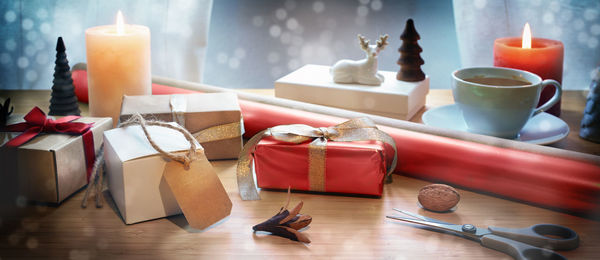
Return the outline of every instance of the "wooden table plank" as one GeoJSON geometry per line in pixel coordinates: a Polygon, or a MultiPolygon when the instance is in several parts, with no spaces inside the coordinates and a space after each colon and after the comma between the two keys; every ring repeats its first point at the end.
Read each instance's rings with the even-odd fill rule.
{"type": "MultiPolygon", "coordinates": [[[[434,232],[386,219],[385,214],[394,214],[392,206],[454,223],[469,223],[483,227],[488,226],[523,227],[539,223],[557,223],[569,226],[579,233],[582,242],[577,250],[562,253],[569,258],[582,259],[592,259],[600,254],[600,222],[467,191],[459,190],[461,197],[459,208],[454,213],[440,214],[425,211],[416,206],[418,189],[429,182],[396,175],[392,184],[386,185],[384,195],[381,199],[293,193],[291,205],[301,200],[305,203],[302,213],[311,215],[315,221],[304,232],[313,242],[307,245],[272,236],[252,233],[251,227],[275,214],[285,202],[286,192],[261,191],[262,201],[241,201],[237,190],[234,160],[212,162],[234,204],[231,216],[209,229],[201,232],[189,229],[182,215],[125,226],[120,217],[117,210],[109,205],[99,209],[92,207],[85,209],[79,207],[83,191],[63,203],[60,207],[49,207],[42,205],[30,205],[18,209],[20,217],[3,220],[0,236],[0,258],[9,258],[21,256],[34,257],[50,256],[64,258],[76,256],[93,256],[101,259],[110,257],[169,258],[223,257],[260,256],[284,257],[295,256],[357,258],[456,259],[507,258],[503,254],[482,247],[478,244],[452,235],[434,232]]],[[[110,202],[111,196],[105,191],[104,198],[110,202]]]]}
{"type": "MultiPolygon", "coordinates": [[[[554,223],[569,226],[581,236],[581,244],[578,250],[559,252],[571,259],[593,259],[600,255],[600,222],[593,220],[459,189],[461,201],[456,212],[441,214],[424,211],[417,206],[417,191],[429,182],[398,175],[393,176],[394,182],[385,186],[384,193],[381,199],[370,198],[293,193],[291,205],[304,200],[303,213],[311,215],[314,220],[308,229],[303,231],[313,242],[308,245],[273,236],[253,233],[251,227],[275,214],[285,202],[286,192],[261,191],[262,201],[241,201],[237,189],[234,160],[212,162],[233,203],[232,215],[208,230],[200,231],[189,229],[182,215],[125,226],[112,202],[110,195],[106,190],[103,195],[108,204],[99,209],[92,206],[84,210],[79,207],[84,192],[79,192],[59,206],[27,204],[19,200],[16,208],[5,208],[11,205],[2,205],[4,214],[0,216],[0,259],[25,258],[46,258],[95,259],[117,258],[162,259],[169,258],[186,259],[209,258],[287,258],[291,257],[389,259],[508,259],[507,255],[482,247],[478,243],[448,234],[434,232],[386,219],[385,215],[394,214],[393,207],[399,208],[454,223],[468,223],[483,227],[488,226],[523,227],[539,223],[554,223]]],[[[7,93],[17,102],[16,113],[26,113],[34,104],[47,109],[49,96],[48,91],[18,92],[0,91],[0,97],[5,97],[7,93]]],[[[428,100],[428,107],[452,103],[448,91],[432,90],[428,100]]],[[[566,95],[563,104],[565,111],[582,111],[581,92],[566,95]],[[569,110],[571,97],[580,102],[569,110]]],[[[568,147],[577,150],[588,145],[568,147]]],[[[82,111],[87,111],[87,107],[82,106],[82,111]]]]}

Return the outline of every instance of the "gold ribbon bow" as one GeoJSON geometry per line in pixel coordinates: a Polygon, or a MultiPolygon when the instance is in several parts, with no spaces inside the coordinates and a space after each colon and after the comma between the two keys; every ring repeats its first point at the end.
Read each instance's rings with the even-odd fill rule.
{"type": "Polygon", "coordinates": [[[250,139],[243,148],[240,154],[237,167],[237,177],[238,187],[240,195],[243,200],[259,200],[260,198],[256,189],[252,173],[252,158],[251,153],[254,152],[256,145],[265,137],[271,136],[277,140],[297,144],[310,140],[314,140],[309,145],[309,186],[311,191],[325,191],[325,170],[326,144],[328,140],[341,142],[364,141],[380,141],[392,146],[394,150],[394,158],[386,173],[387,182],[391,181],[390,175],[396,166],[397,160],[397,150],[394,140],[387,134],[381,130],[377,129],[373,121],[367,118],[356,118],[335,126],[329,127],[319,127],[317,128],[302,124],[284,125],[277,126],[261,131],[250,139]]]}

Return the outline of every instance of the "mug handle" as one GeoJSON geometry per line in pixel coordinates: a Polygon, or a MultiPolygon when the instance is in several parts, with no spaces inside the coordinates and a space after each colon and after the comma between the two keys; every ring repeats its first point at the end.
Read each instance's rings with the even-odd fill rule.
{"type": "Polygon", "coordinates": [[[559,102],[562,95],[562,88],[560,84],[556,81],[547,79],[542,82],[542,92],[547,86],[551,85],[554,86],[555,90],[556,90],[553,97],[545,103],[539,107],[535,109],[532,115],[533,116],[534,116],[549,109],[551,107],[558,102],[559,102]]]}

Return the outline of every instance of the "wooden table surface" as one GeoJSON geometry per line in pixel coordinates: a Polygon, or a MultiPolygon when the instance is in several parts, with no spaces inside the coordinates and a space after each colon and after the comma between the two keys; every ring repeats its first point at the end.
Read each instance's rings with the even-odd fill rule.
{"type": "MultiPolygon", "coordinates": [[[[415,226],[386,219],[385,215],[394,214],[393,207],[454,223],[469,223],[478,226],[524,227],[539,223],[553,223],[569,226],[579,234],[581,240],[579,249],[559,252],[570,259],[597,259],[600,255],[600,221],[589,219],[459,189],[461,200],[455,212],[442,214],[425,211],[417,206],[417,191],[430,182],[397,175],[393,176],[394,182],[385,186],[382,199],[293,193],[291,205],[304,200],[303,213],[313,216],[313,223],[303,232],[313,241],[309,245],[265,234],[253,234],[251,227],[275,214],[285,204],[286,192],[261,191],[262,201],[241,201],[237,190],[234,160],[212,162],[233,203],[231,215],[223,221],[207,230],[200,231],[190,229],[182,215],[125,226],[115,207],[107,190],[102,194],[107,204],[102,208],[89,207],[85,210],[79,207],[84,192],[77,193],[59,206],[41,205],[17,201],[15,208],[2,204],[4,214],[0,216],[0,259],[29,258],[94,259],[119,258],[159,259],[172,258],[182,259],[249,258],[293,258],[411,259],[510,259],[507,255],[481,246],[475,242],[448,234],[429,231],[415,226]]],[[[566,91],[563,98],[563,113],[561,118],[568,123],[572,131],[568,138],[554,145],[562,148],[598,154],[600,146],[577,138],[581,115],[585,102],[585,93],[581,91],[566,91]]],[[[0,99],[10,96],[15,104],[16,113],[27,113],[35,104],[47,111],[49,91],[0,91],[0,99]]],[[[428,96],[427,108],[453,103],[449,90],[432,90],[428,96]]],[[[253,90],[259,93],[272,94],[272,90],[253,90]]],[[[412,120],[419,122],[423,110],[412,120]]],[[[81,105],[85,114],[88,107],[81,105]]]]}

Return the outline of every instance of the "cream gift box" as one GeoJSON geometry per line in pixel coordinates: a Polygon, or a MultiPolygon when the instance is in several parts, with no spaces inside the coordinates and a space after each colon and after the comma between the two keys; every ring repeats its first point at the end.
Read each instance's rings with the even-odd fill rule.
{"type": "Polygon", "coordinates": [[[275,97],[340,108],[404,120],[408,120],[413,116],[425,105],[426,97],[429,91],[429,77],[419,82],[406,82],[396,80],[396,72],[378,71],[386,78],[380,86],[371,86],[355,84],[342,84],[334,83],[330,74],[330,67],[309,64],[275,81],[275,97]]]}
{"type": "MultiPolygon", "coordinates": [[[[2,178],[4,186],[13,183],[18,186],[18,192],[28,200],[52,203],[60,203],[87,184],[87,169],[82,136],[58,133],[42,133],[19,147],[7,147],[3,145],[20,134],[20,132],[0,132],[0,163],[3,174],[2,178]]],[[[112,128],[112,118],[105,118],[83,117],[71,122],[94,123],[90,130],[93,136],[94,153],[98,152],[103,142],[103,132],[112,128]]],[[[22,122],[22,118],[8,123],[10,124],[22,122]]]]}
{"type": "MultiPolygon", "coordinates": [[[[150,145],[141,127],[136,125],[123,128],[117,128],[104,133],[105,143],[105,161],[109,190],[126,224],[130,224],[153,219],[179,214],[183,212],[190,223],[192,222],[185,210],[178,202],[176,195],[165,176],[169,162],[150,145]]],[[[197,205],[209,205],[202,210],[222,211],[221,216],[209,216],[214,218],[201,220],[209,223],[213,223],[230,213],[231,207],[231,202],[227,196],[223,187],[206,157],[202,148],[195,140],[198,171],[210,174],[213,179],[207,178],[202,179],[200,183],[192,183],[193,188],[203,189],[204,196],[186,199],[197,205]],[[224,197],[209,198],[212,194],[225,194],[224,197]]],[[[177,153],[184,153],[190,149],[190,143],[182,134],[172,129],[156,126],[147,127],[150,136],[155,144],[166,152],[177,153]]]]}
{"type": "Polygon", "coordinates": [[[242,146],[243,123],[237,97],[234,93],[198,93],[194,94],[157,95],[147,96],[124,96],[121,111],[120,121],[124,122],[136,112],[142,114],[144,118],[170,122],[176,122],[184,127],[195,136],[202,146],[208,159],[237,159],[242,146]]]}

